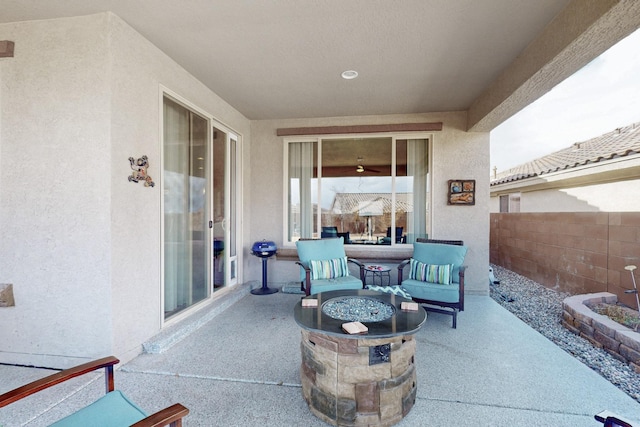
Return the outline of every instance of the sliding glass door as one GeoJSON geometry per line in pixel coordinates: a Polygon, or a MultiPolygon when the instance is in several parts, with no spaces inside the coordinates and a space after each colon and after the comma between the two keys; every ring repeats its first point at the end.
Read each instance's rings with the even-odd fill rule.
{"type": "Polygon", "coordinates": [[[238,227],[240,179],[239,172],[239,138],[228,129],[170,97],[166,95],[163,100],[163,174],[164,226],[164,319],[168,318],[211,296],[216,291],[235,284],[239,281],[238,227]]]}
{"type": "Polygon", "coordinates": [[[210,209],[209,196],[209,124],[208,120],[168,98],[164,98],[164,142],[163,147],[164,213],[164,313],[167,318],[210,296],[210,278],[211,250],[209,234],[210,209]]]}

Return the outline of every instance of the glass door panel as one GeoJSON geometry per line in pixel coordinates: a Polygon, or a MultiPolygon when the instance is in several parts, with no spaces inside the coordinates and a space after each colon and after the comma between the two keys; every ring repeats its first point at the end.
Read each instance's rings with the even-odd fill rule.
{"type": "Polygon", "coordinates": [[[208,222],[210,216],[209,209],[207,180],[208,176],[208,121],[169,98],[164,98],[163,158],[164,220],[164,307],[165,319],[187,308],[209,296],[209,282],[210,256],[208,222]]]}
{"type": "Polygon", "coordinates": [[[213,192],[213,243],[214,253],[213,276],[214,290],[237,283],[237,244],[236,240],[237,212],[236,206],[237,200],[237,169],[236,165],[237,157],[237,137],[215,127],[213,127],[213,180],[212,184],[213,192]]]}
{"type": "Polygon", "coordinates": [[[227,203],[225,209],[225,216],[228,220],[228,226],[225,231],[225,237],[229,247],[229,252],[226,259],[227,269],[226,281],[228,285],[236,284],[238,280],[237,273],[237,262],[238,258],[237,249],[237,240],[236,236],[237,228],[237,201],[238,191],[237,184],[238,180],[237,155],[237,137],[229,134],[227,142],[227,163],[226,184],[225,186],[227,203]]]}
{"type": "Polygon", "coordinates": [[[225,258],[228,251],[228,246],[225,235],[226,222],[225,215],[225,185],[226,163],[226,144],[227,134],[221,130],[213,128],[213,181],[212,185],[213,191],[213,240],[214,254],[213,277],[214,291],[225,286],[225,258]]]}

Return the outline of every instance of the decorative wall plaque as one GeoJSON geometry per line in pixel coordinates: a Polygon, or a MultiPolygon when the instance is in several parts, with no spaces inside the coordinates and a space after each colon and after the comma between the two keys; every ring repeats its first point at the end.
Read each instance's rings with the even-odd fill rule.
{"type": "Polygon", "coordinates": [[[457,180],[448,180],[448,205],[475,205],[475,180],[463,180],[459,179],[457,180]]]}
{"type": "Polygon", "coordinates": [[[143,181],[145,187],[154,187],[155,184],[150,176],[148,175],[147,170],[149,166],[148,157],[144,155],[136,160],[134,157],[129,157],[130,166],[133,171],[128,178],[129,182],[136,182],[143,181]]]}

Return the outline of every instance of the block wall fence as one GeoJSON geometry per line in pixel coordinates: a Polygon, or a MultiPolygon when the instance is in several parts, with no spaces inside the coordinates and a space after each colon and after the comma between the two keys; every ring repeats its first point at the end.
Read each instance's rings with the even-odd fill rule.
{"type": "Polygon", "coordinates": [[[640,287],[640,212],[604,213],[579,212],[575,213],[494,213],[490,215],[490,262],[527,277],[549,288],[574,295],[587,293],[608,292],[615,294],[620,302],[635,308],[636,301],[634,294],[624,294],[625,290],[633,289],[631,274],[623,268],[627,265],[637,265],[636,282],[640,287]]]}

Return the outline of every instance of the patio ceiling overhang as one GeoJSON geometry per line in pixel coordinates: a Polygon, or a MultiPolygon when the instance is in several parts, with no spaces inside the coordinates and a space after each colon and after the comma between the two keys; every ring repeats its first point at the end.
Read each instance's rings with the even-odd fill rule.
{"type": "Polygon", "coordinates": [[[193,4],[168,0],[145,2],[125,0],[3,0],[0,23],[59,18],[106,12],[116,14],[250,120],[381,115],[457,111],[468,111],[467,130],[487,132],[542,95],[621,39],[640,27],[640,2],[612,0],[484,0],[461,0],[446,2],[415,0],[396,2],[357,0],[250,2],[226,0],[193,4]],[[353,68],[361,74],[354,80],[343,80],[339,73],[353,68]]]}

